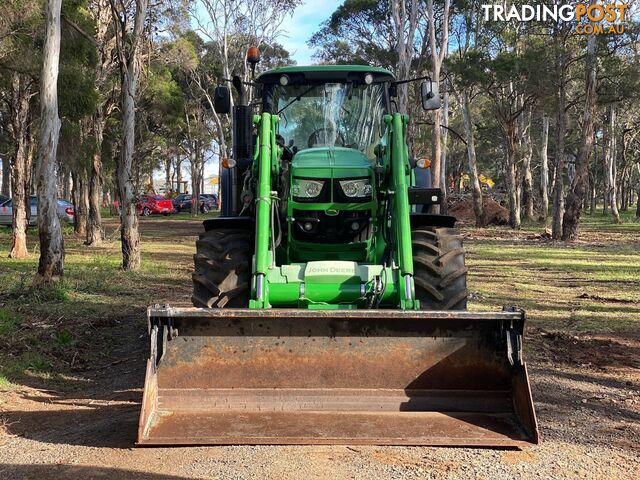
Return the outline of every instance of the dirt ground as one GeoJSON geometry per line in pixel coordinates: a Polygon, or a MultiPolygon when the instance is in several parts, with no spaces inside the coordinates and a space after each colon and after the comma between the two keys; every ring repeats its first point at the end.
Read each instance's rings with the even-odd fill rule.
{"type": "MultiPolygon", "coordinates": [[[[134,448],[147,348],[143,306],[139,306],[136,318],[114,311],[107,326],[97,324],[95,334],[100,336],[105,328],[116,328],[119,340],[105,362],[74,370],[60,383],[45,384],[39,379],[26,378],[17,386],[0,392],[0,480],[98,479],[121,480],[136,479],[161,480],[196,479],[370,479],[393,478],[422,479],[439,478],[452,479],[555,478],[606,479],[640,478],[640,333],[563,332],[532,316],[526,339],[526,354],[542,440],[541,444],[521,450],[403,447],[293,446],[245,446],[169,448],[134,448]]],[[[200,224],[188,221],[149,221],[141,223],[145,237],[159,236],[169,242],[174,237],[193,241],[200,224]]],[[[184,302],[189,290],[190,254],[168,251],[183,282],[158,291],[162,302],[184,302]]],[[[617,316],[638,315],[640,284],[631,282],[632,294],[621,301],[617,316]]],[[[467,246],[491,236],[491,242],[513,243],[509,233],[492,232],[480,235],[466,234],[467,246]]],[[[544,242],[523,233],[521,242],[544,242]]]]}

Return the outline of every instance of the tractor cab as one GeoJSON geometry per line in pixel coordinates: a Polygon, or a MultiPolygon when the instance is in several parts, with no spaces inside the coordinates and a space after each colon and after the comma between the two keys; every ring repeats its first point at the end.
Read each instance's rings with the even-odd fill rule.
{"type": "Polygon", "coordinates": [[[280,117],[278,134],[282,138],[285,149],[289,149],[292,154],[311,148],[324,148],[341,147],[360,151],[371,161],[375,160],[375,148],[382,140],[385,127],[383,120],[384,115],[390,112],[389,88],[394,79],[390,72],[384,69],[359,66],[337,66],[332,69],[325,67],[308,67],[304,70],[300,67],[287,67],[270,71],[258,77],[256,81],[260,86],[263,110],[280,117]]]}

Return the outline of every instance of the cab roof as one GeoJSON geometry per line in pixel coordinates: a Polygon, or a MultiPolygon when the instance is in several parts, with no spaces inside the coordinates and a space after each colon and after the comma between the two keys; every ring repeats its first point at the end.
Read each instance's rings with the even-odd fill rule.
{"type": "Polygon", "coordinates": [[[270,70],[261,74],[256,78],[256,82],[265,84],[278,83],[282,75],[288,75],[292,84],[332,82],[347,82],[354,81],[359,83],[363,82],[364,75],[368,73],[372,74],[374,78],[373,83],[394,81],[394,75],[388,70],[383,68],[364,65],[316,65],[312,66],[289,66],[270,70]]]}

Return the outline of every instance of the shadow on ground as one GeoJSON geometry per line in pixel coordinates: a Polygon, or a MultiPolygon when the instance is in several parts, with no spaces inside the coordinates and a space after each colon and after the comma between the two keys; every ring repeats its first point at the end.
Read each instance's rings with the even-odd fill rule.
{"type": "Polygon", "coordinates": [[[61,480],[94,480],[92,479],[109,480],[189,480],[189,477],[142,472],[114,468],[68,465],[26,465],[13,464],[9,465],[0,465],[0,478],[14,480],[48,480],[52,479],[61,480]]]}

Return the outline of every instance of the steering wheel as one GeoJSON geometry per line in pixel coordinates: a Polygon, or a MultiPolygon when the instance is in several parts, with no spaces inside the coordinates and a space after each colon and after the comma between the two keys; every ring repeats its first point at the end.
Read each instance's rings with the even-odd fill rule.
{"type": "MultiPolygon", "coordinates": [[[[318,144],[319,137],[321,132],[332,132],[334,130],[326,127],[322,127],[317,129],[310,134],[308,141],[308,147],[311,148],[318,144]]],[[[334,146],[339,146],[343,147],[345,145],[345,141],[344,137],[341,132],[337,131],[334,146]]],[[[327,139],[327,133],[325,133],[324,138],[327,139]]]]}

